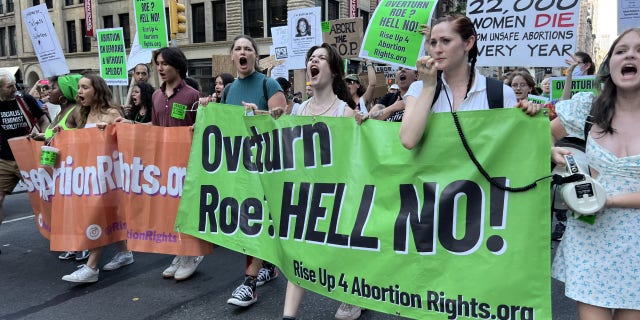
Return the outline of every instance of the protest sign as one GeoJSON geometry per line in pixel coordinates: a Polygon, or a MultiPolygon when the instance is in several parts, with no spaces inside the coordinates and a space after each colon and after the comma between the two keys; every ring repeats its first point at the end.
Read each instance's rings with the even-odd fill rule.
{"type": "Polygon", "coordinates": [[[60,150],[57,165],[48,169],[39,166],[40,150],[41,143],[23,137],[12,139],[10,143],[27,189],[40,233],[51,240],[51,249],[57,251],[74,251],[98,247],[126,239],[128,248],[134,251],[196,256],[210,253],[213,249],[209,243],[173,230],[174,222],[182,190],[192,135],[188,127],[163,127],[120,124],[101,130],[95,128],[64,131],[56,135],[53,145],[60,150]]]}
{"type": "Polygon", "coordinates": [[[529,94],[527,98],[528,101],[531,101],[538,104],[546,104],[548,101],[549,103],[549,98],[544,97],[542,96],[529,94]]]}
{"type": "MultiPolygon", "coordinates": [[[[420,319],[460,319],[472,317],[514,319],[550,319],[549,245],[549,208],[538,204],[549,203],[549,180],[543,180],[534,190],[516,193],[505,192],[489,184],[467,156],[449,113],[431,114],[421,145],[414,150],[403,149],[397,136],[400,124],[371,120],[359,126],[350,118],[283,116],[276,121],[269,116],[243,117],[243,110],[234,106],[219,106],[199,110],[183,196],[175,226],[191,235],[275,263],[291,282],[332,298],[391,314],[420,319]],[[453,304],[470,306],[465,309],[445,307],[453,304]]],[[[550,132],[548,119],[542,114],[531,118],[515,108],[499,110],[460,112],[458,116],[478,160],[497,182],[511,186],[521,186],[549,174],[550,132]],[[523,153],[532,155],[525,159],[523,153]]]]}
{"type": "Polygon", "coordinates": [[[630,28],[637,27],[640,25],[640,0],[618,0],[617,33],[620,34],[626,30],[630,28]]]}
{"type": "Polygon", "coordinates": [[[384,65],[376,65],[375,68],[376,73],[382,73],[384,74],[387,81],[392,80],[390,81],[395,81],[395,72],[397,71],[397,67],[384,65]]]}
{"type": "Polygon", "coordinates": [[[289,40],[287,64],[290,69],[302,69],[306,68],[306,64],[305,60],[307,51],[313,46],[322,44],[323,40],[321,26],[321,7],[302,8],[301,9],[291,10],[287,13],[289,33],[289,40]]]}
{"type": "Polygon", "coordinates": [[[148,64],[152,59],[152,55],[153,49],[143,49],[140,45],[138,39],[138,32],[135,32],[134,39],[131,47],[129,56],[127,60],[126,69],[130,70],[134,69],[136,65],[141,64],[148,64]]]}
{"type": "Polygon", "coordinates": [[[358,57],[363,37],[363,23],[362,18],[344,18],[346,19],[341,19],[326,21],[322,22],[323,41],[336,47],[342,58],[354,58],[358,57]]]}
{"type": "Polygon", "coordinates": [[[476,66],[502,66],[506,65],[540,67],[561,67],[565,65],[564,59],[578,51],[576,46],[578,37],[577,31],[580,5],[580,0],[552,1],[546,1],[524,0],[525,1],[471,1],[467,3],[467,16],[472,20],[477,32],[477,39],[479,52],[476,66]]]}
{"type": "Polygon", "coordinates": [[[430,20],[437,0],[409,0],[405,1],[383,0],[377,7],[367,28],[359,56],[364,58],[393,65],[414,69],[417,59],[424,44],[424,36],[419,32],[420,24],[427,24],[430,20]]]}
{"type": "MultiPolygon", "coordinates": [[[[572,85],[571,96],[578,92],[591,92],[595,94],[593,95],[598,95],[596,76],[573,76],[572,79],[572,85]]],[[[550,87],[551,93],[550,91],[551,100],[556,101],[561,99],[565,84],[565,77],[551,77],[550,82],[551,86],[550,87]]]]}
{"type": "Polygon", "coordinates": [[[159,49],[167,46],[168,42],[167,37],[167,26],[165,13],[164,0],[134,0],[134,7],[137,29],[137,34],[139,34],[139,43],[142,49],[159,49]]]}
{"type": "Polygon", "coordinates": [[[126,53],[124,43],[123,31],[121,27],[117,28],[98,29],[97,32],[100,68],[100,75],[108,85],[128,85],[128,78],[126,60],[126,53]]]}
{"type": "Polygon", "coordinates": [[[39,63],[45,78],[69,73],[69,69],[50,17],[46,4],[41,4],[36,6],[30,7],[22,11],[23,20],[27,28],[39,63]]]}
{"type": "Polygon", "coordinates": [[[222,73],[227,73],[231,74],[235,79],[237,72],[237,70],[233,62],[228,55],[212,55],[212,75],[216,76],[222,73]]]}

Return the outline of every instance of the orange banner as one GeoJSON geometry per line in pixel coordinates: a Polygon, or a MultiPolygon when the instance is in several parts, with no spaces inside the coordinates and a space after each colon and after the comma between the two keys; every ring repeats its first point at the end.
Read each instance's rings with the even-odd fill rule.
{"type": "Polygon", "coordinates": [[[37,220],[41,233],[47,238],[46,226],[50,225],[51,249],[57,251],[90,249],[126,239],[128,248],[134,251],[193,256],[209,254],[213,251],[210,243],[178,232],[173,228],[181,195],[191,144],[192,134],[187,127],[168,128],[142,125],[116,124],[101,130],[95,128],[64,131],[55,136],[52,145],[60,150],[55,168],[43,169],[39,164],[41,143],[23,138],[14,139],[10,142],[20,169],[28,190],[34,212],[43,212],[37,220]]]}

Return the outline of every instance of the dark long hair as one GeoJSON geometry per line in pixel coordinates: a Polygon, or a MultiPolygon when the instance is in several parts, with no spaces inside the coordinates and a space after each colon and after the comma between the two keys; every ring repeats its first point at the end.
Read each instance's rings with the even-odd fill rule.
{"type": "MultiPolygon", "coordinates": [[[[96,107],[101,114],[108,114],[110,109],[117,109],[122,115],[122,108],[116,105],[113,99],[113,94],[103,78],[94,72],[86,72],[81,75],[90,80],[95,93],[96,107]]],[[[84,128],[89,114],[93,106],[86,107],[82,106],[80,110],[80,120],[77,125],[78,128],[84,128]]]]}
{"type": "MultiPolygon", "coordinates": [[[[149,119],[150,121],[151,110],[153,105],[152,102],[152,96],[155,89],[149,84],[145,82],[136,82],[135,86],[139,87],[140,93],[140,104],[145,106],[147,110],[147,114],[149,115],[149,119]]],[[[135,105],[131,97],[128,102],[129,105],[132,106],[130,113],[128,115],[127,119],[134,120],[141,108],[140,105],[135,105]]]]}
{"type": "Polygon", "coordinates": [[[597,124],[602,130],[602,134],[612,134],[616,131],[612,126],[612,120],[615,113],[615,106],[616,102],[617,88],[611,77],[609,66],[611,58],[614,53],[614,50],[621,38],[630,33],[633,32],[640,34],[640,28],[637,27],[628,29],[618,36],[611,46],[605,57],[605,58],[600,67],[597,76],[598,88],[602,87],[603,88],[597,97],[593,101],[590,113],[593,123],[597,124]]]}
{"type": "Polygon", "coordinates": [[[345,79],[344,81],[345,76],[342,58],[336,48],[326,43],[322,43],[321,45],[317,45],[310,48],[307,53],[305,61],[309,61],[310,57],[316,49],[325,48],[328,53],[327,61],[330,67],[331,72],[333,76],[332,89],[339,99],[345,101],[351,109],[355,109],[356,105],[349,93],[345,79]]]}
{"type": "Polygon", "coordinates": [[[452,26],[454,31],[459,34],[464,41],[469,40],[472,36],[475,38],[473,45],[468,54],[468,62],[470,65],[469,79],[466,92],[468,93],[473,83],[475,71],[475,66],[479,52],[477,44],[477,34],[472,21],[467,16],[459,14],[450,15],[444,16],[436,20],[432,27],[440,23],[449,22],[452,26]]]}

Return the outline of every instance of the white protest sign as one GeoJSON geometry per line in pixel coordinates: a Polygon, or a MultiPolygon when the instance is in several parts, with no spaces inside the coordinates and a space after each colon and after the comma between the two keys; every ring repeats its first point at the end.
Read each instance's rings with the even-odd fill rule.
{"type": "Polygon", "coordinates": [[[23,20],[27,28],[37,57],[44,75],[44,77],[49,77],[68,74],[70,71],[50,18],[48,10],[45,4],[41,4],[36,6],[30,7],[22,11],[23,20]]]}
{"type": "Polygon", "coordinates": [[[577,31],[579,16],[580,0],[548,0],[484,1],[468,1],[466,13],[472,21],[478,34],[478,46],[479,52],[477,66],[506,66],[557,67],[565,67],[565,58],[579,50],[576,45],[578,36],[577,31]]]}
{"type": "Polygon", "coordinates": [[[618,0],[618,22],[617,33],[620,34],[626,30],[630,28],[636,27],[640,26],[640,0],[618,0]]]}
{"type": "Polygon", "coordinates": [[[307,51],[313,46],[322,44],[323,40],[321,25],[321,7],[313,7],[288,11],[289,42],[287,63],[289,68],[294,69],[303,69],[306,67],[305,60],[307,51]]]}

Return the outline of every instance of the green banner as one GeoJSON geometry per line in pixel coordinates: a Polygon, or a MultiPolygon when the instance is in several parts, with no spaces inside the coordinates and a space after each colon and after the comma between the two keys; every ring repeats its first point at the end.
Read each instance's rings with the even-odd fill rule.
{"type": "Polygon", "coordinates": [[[165,13],[164,0],[134,0],[134,7],[140,47],[144,49],[157,49],[165,47],[168,45],[167,34],[167,26],[165,13]]]}
{"type": "MultiPolygon", "coordinates": [[[[268,116],[243,117],[244,108],[222,105],[199,109],[183,195],[175,225],[177,230],[243,253],[259,257],[276,264],[287,278],[301,286],[332,298],[383,312],[421,319],[551,319],[550,295],[549,182],[543,179],[534,190],[517,193],[505,192],[491,185],[483,178],[467,155],[449,113],[431,114],[422,144],[414,150],[403,149],[398,137],[399,123],[369,120],[359,127],[352,118],[285,116],[275,120],[268,116]]],[[[512,186],[522,186],[549,174],[550,131],[548,118],[541,114],[531,119],[518,109],[459,112],[462,128],[477,159],[496,181],[512,186]]]]}
{"type": "Polygon", "coordinates": [[[97,35],[101,76],[105,80],[108,85],[122,85],[126,86],[128,83],[128,76],[126,66],[126,54],[122,27],[117,28],[101,29],[97,30],[97,35]]]}
{"type": "MultiPolygon", "coordinates": [[[[592,75],[593,76],[577,76],[572,78],[572,85],[571,96],[578,92],[593,92],[597,96],[598,94],[596,77],[592,75]]],[[[561,99],[563,90],[565,85],[565,77],[550,77],[551,91],[550,93],[552,101],[556,101],[561,99]]]]}
{"type": "Polygon", "coordinates": [[[415,69],[415,64],[422,48],[424,36],[419,32],[421,24],[427,24],[432,14],[436,0],[407,0],[403,1],[387,0],[382,0],[377,7],[366,30],[363,43],[359,56],[385,63],[415,69]]]}

